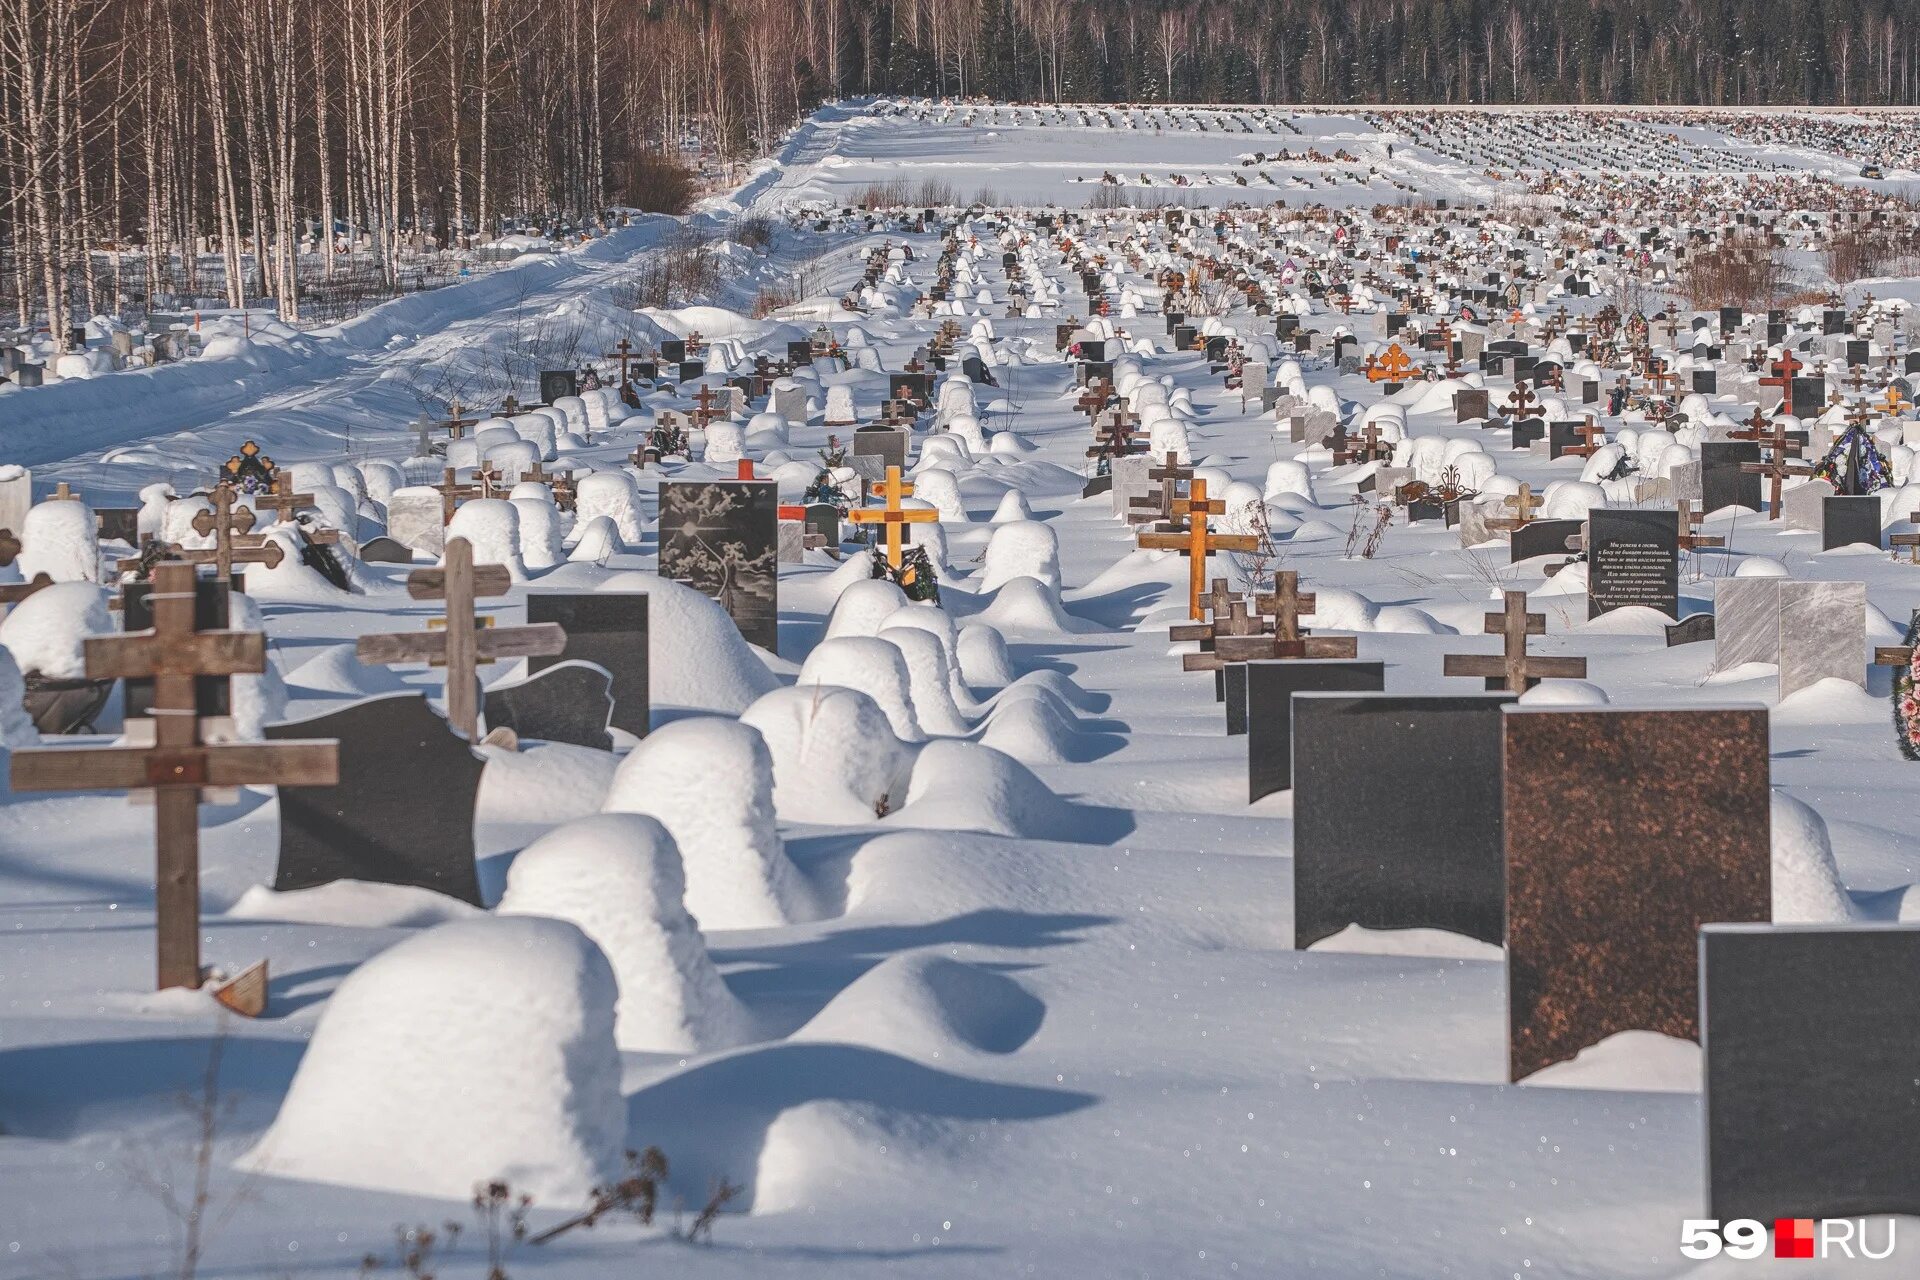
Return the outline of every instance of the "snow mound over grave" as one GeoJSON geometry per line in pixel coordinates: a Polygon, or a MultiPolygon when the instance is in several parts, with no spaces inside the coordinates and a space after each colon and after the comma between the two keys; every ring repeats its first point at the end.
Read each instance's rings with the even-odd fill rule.
{"type": "Polygon", "coordinates": [[[944,735],[965,735],[973,727],[961,714],[953,696],[952,680],[945,649],[939,637],[931,632],[917,628],[888,626],[883,628],[878,638],[899,650],[909,675],[910,693],[916,718],[926,733],[944,735]]]}
{"type": "MultiPolygon", "coordinates": [[[[610,592],[640,592],[648,595],[649,679],[653,707],[677,707],[737,714],[756,698],[778,686],[779,682],[742,638],[736,626],[719,605],[694,589],[647,572],[618,572],[595,583],[591,590],[610,592]]],[[[568,571],[562,569],[542,582],[551,586],[568,571]]]]}
{"type": "Polygon", "coordinates": [[[1085,758],[1079,743],[1080,734],[1072,715],[1049,691],[1037,690],[1027,696],[1004,698],[996,702],[980,742],[1027,765],[1048,765],[1068,763],[1085,758]]]}
{"type": "Polygon", "coordinates": [[[101,578],[94,511],[78,500],[48,500],[29,508],[19,532],[21,548],[15,561],[23,579],[29,581],[42,572],[57,582],[96,582],[101,578]]]}
{"type": "Polygon", "coordinates": [[[1060,603],[1057,588],[1025,575],[1008,580],[1000,587],[991,604],[976,617],[978,622],[990,625],[1001,631],[1028,636],[1054,636],[1091,633],[1104,630],[1096,623],[1069,615],[1060,603]]]}
{"type": "Polygon", "coordinates": [[[805,660],[795,684],[801,688],[824,685],[856,690],[870,698],[881,709],[897,738],[913,744],[926,739],[912,700],[912,677],[900,647],[876,637],[849,635],[822,641],[805,660]]]}
{"type": "Polygon", "coordinates": [[[1772,793],[1771,824],[1773,922],[1781,924],[1848,922],[1861,917],[1839,876],[1826,823],[1817,810],[1777,790],[1772,793]]]}
{"type": "Polygon", "coordinates": [[[320,648],[317,654],[294,669],[288,677],[291,694],[297,697],[315,696],[360,698],[400,691],[410,686],[393,667],[360,663],[352,644],[327,644],[320,648]]]}
{"type": "Polygon", "coordinates": [[[1502,947],[1445,930],[1432,928],[1374,929],[1353,923],[1307,948],[1316,951],[1499,962],[1505,957],[1502,947]]]}
{"type": "Polygon", "coordinates": [[[1543,679],[1533,688],[1522,693],[1519,698],[1520,703],[1531,705],[1570,706],[1609,706],[1610,698],[1600,686],[1583,680],[1571,679],[1543,679]]]}
{"type": "Polygon", "coordinates": [[[477,1183],[497,1179],[549,1206],[578,1206],[619,1172],[626,1127],[614,1033],[617,986],[606,957],[580,930],[562,921],[526,917],[477,919],[441,925],[378,954],[346,978],[330,1000],[272,1126],[240,1166],[316,1182],[466,1200],[477,1183]]]}
{"type": "Polygon", "coordinates": [[[487,761],[475,802],[476,823],[522,824],[546,827],[600,811],[619,763],[616,757],[608,752],[566,743],[533,742],[511,749],[483,744],[475,748],[487,761]]]}
{"type": "Polygon", "coordinates": [[[341,880],[307,889],[276,891],[265,885],[250,886],[224,914],[225,919],[285,922],[355,928],[419,928],[485,915],[483,909],[444,894],[416,886],[378,884],[355,880],[341,880]]]}
{"type": "Polygon", "coordinates": [[[1574,1059],[1548,1066],[1520,1083],[1524,1086],[1638,1092],[1692,1093],[1701,1090],[1702,1056],[1699,1044],[1650,1031],[1632,1030],[1617,1033],[1581,1051],[1574,1059]]]}
{"type": "Polygon", "coordinates": [[[931,1064],[946,1063],[970,1054],[1007,1054],[1019,1049],[1039,1028],[1047,1008],[1013,978],[927,951],[887,958],[848,986],[790,1038],[799,1042],[837,1042],[865,1045],[931,1064]]]}
{"type": "Polygon", "coordinates": [[[903,791],[913,752],[895,736],[885,713],[873,699],[856,690],[829,685],[778,689],[760,698],[741,715],[741,722],[759,731],[773,760],[775,806],[781,818],[791,821],[849,825],[870,822],[903,791]]]}
{"type": "Polygon", "coordinates": [[[85,676],[84,642],[87,637],[115,634],[116,628],[107,607],[107,589],[88,582],[70,582],[51,585],[11,606],[0,626],[0,643],[10,651],[22,673],[38,673],[51,679],[79,679],[85,676]]]}
{"type": "Polygon", "coordinates": [[[976,831],[1011,837],[1074,840],[1084,836],[1076,807],[1058,798],[1027,767],[1011,757],[989,747],[959,740],[935,739],[922,749],[911,773],[904,806],[883,820],[892,825],[932,829],[976,831]]]}
{"type": "Polygon", "coordinates": [[[982,573],[977,590],[984,594],[1023,576],[1038,580],[1057,593],[1062,585],[1058,537],[1049,525],[1035,520],[1016,520],[995,525],[985,551],[982,573]]]}
{"type": "Polygon", "coordinates": [[[956,652],[961,674],[967,685],[974,689],[999,689],[1011,683],[1015,677],[1004,638],[996,628],[978,622],[960,628],[956,643],[956,652]]]}
{"type": "Polygon", "coordinates": [[[651,733],[620,764],[606,798],[605,811],[647,814],[660,820],[677,844],[686,870],[686,905],[705,930],[775,927],[813,918],[817,909],[811,889],[785,854],[775,825],[772,757],[762,737],[750,726],[713,716],[679,720],[651,733]]]}
{"type": "Polygon", "coordinates": [[[515,856],[498,910],[503,915],[532,915],[564,920],[579,927],[605,953],[620,987],[615,1036],[621,1049],[669,1053],[701,1053],[742,1043],[751,1036],[747,1013],[724,984],[684,903],[685,881],[680,853],[668,831],[657,820],[639,814],[607,813],[579,819],[554,829],[515,856]]]}
{"type": "MultiPolygon", "coordinates": [[[[826,639],[875,636],[892,615],[908,603],[901,588],[886,579],[863,578],[846,586],[834,603],[825,634],[826,639]]],[[[862,572],[868,572],[864,557],[853,557],[849,563],[858,563],[862,572]]]]}
{"type": "Polygon", "coordinates": [[[1357,592],[1315,583],[1313,590],[1315,597],[1315,612],[1302,618],[1303,623],[1316,631],[1415,634],[1448,634],[1451,630],[1422,610],[1407,606],[1379,606],[1357,592]]]}

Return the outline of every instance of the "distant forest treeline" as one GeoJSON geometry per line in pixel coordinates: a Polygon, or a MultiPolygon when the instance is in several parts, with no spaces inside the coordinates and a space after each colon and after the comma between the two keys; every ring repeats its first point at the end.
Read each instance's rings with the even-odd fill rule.
{"type": "Polygon", "coordinates": [[[346,227],[382,288],[400,288],[403,255],[492,235],[513,222],[572,223],[613,202],[673,209],[691,189],[682,156],[697,149],[707,163],[764,153],[814,103],[857,94],[967,95],[1019,100],[1369,103],[1910,104],[1920,100],[1920,0],[650,0],[0,0],[0,296],[22,326],[41,323],[63,338],[70,319],[130,299],[223,292],[231,303],[266,296],[291,321],[316,271],[334,281],[336,256],[318,253],[321,227],[346,227]],[[151,249],[136,261],[103,263],[110,247],[151,249]]]}

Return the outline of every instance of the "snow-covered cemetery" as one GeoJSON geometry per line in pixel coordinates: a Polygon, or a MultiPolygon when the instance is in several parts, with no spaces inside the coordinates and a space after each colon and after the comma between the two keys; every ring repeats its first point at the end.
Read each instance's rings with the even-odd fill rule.
{"type": "Polygon", "coordinates": [[[757,163],[709,173],[685,213],[612,208],[565,230],[503,233],[442,278],[325,319],[213,294],[132,320],[104,294],[51,327],[27,276],[0,358],[0,1276],[19,1278],[805,1276],[1691,1277],[1916,1273],[1920,1116],[1920,112],[1047,105],[874,96],[811,109],[757,163]]]}

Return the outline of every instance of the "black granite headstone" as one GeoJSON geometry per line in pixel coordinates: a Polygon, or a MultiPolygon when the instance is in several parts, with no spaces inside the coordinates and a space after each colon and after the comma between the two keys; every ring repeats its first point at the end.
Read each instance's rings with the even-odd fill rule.
{"type": "MultiPolygon", "coordinates": [[[[228,626],[230,585],[209,577],[201,577],[196,580],[195,630],[222,630],[228,626]]],[[[152,583],[126,583],[122,591],[123,628],[127,632],[145,631],[153,627],[154,620],[151,602],[152,583]]],[[[231,676],[200,676],[195,679],[195,700],[199,716],[226,716],[231,710],[231,676]]],[[[124,681],[125,713],[128,718],[147,716],[153,707],[154,690],[152,678],[129,678],[124,681]]]]}
{"type": "Polygon", "coordinates": [[[1757,510],[1761,507],[1761,477],[1757,474],[1741,472],[1741,464],[1760,462],[1760,446],[1754,441],[1702,442],[1700,447],[1701,465],[1702,509],[1707,515],[1730,505],[1757,510]]]}
{"type": "Polygon", "coordinates": [[[1712,613],[1697,613],[1666,627],[1665,632],[1667,646],[1672,647],[1713,640],[1715,636],[1715,619],[1712,613]]]}
{"type": "Polygon", "coordinates": [[[539,376],[540,398],[543,403],[550,405],[563,396],[578,396],[578,373],[573,370],[542,370],[539,376]]]}
{"type": "MultiPolygon", "coordinates": [[[[1699,956],[1708,1214],[1727,1220],[1825,1219],[1920,1213],[1920,1090],[1914,1064],[1920,1060],[1920,930],[1912,927],[1744,926],[1713,924],[1700,930],[1699,956]]],[[[1893,1227],[1873,1231],[1875,1253],[1891,1244],[1893,1227]]]]}
{"type": "Polygon", "coordinates": [[[1089,498],[1112,492],[1112,477],[1110,473],[1101,473],[1088,478],[1083,485],[1082,492],[1082,498],[1089,498]]]}
{"type": "Polygon", "coordinates": [[[485,691],[485,716],[488,729],[511,728],[519,738],[574,745],[607,751],[614,749],[607,725],[614,705],[610,691],[613,677],[606,669],[588,661],[566,660],[531,675],[527,680],[508,686],[491,688],[485,691]]]}
{"type": "Polygon", "coordinates": [[[1514,700],[1510,694],[1419,697],[1380,693],[1357,695],[1307,692],[1293,699],[1294,897],[1295,947],[1302,949],[1353,924],[1375,929],[1441,928],[1499,946],[1504,940],[1501,708],[1514,700]]]}
{"type": "Polygon", "coordinates": [[[1299,691],[1381,691],[1384,687],[1384,663],[1377,661],[1329,660],[1267,660],[1244,663],[1246,686],[1250,802],[1292,786],[1292,754],[1291,695],[1299,691]]]}
{"type": "Polygon", "coordinates": [[[1920,373],[1920,351],[1911,351],[1906,354],[1904,362],[1904,371],[1909,374],[1920,373]]]}
{"type": "Polygon", "coordinates": [[[1829,495],[1824,499],[1823,522],[1823,551],[1858,544],[1865,544],[1877,548],[1881,547],[1881,500],[1875,495],[1829,495]]]}
{"type": "Polygon", "coordinates": [[[1547,440],[1549,445],[1549,458],[1557,459],[1564,455],[1567,449],[1582,446],[1583,439],[1577,434],[1580,428],[1585,425],[1583,421],[1554,421],[1548,424],[1547,440]]]}
{"type": "Polygon", "coordinates": [[[364,562],[373,563],[412,564],[413,551],[404,544],[388,536],[377,536],[362,544],[359,550],[359,558],[364,562]]]}
{"type": "Polygon", "coordinates": [[[686,583],[724,606],[748,642],[777,652],[778,544],[777,487],[773,481],[667,481],[660,484],[660,576],[686,583]]]}
{"type": "Polygon", "coordinates": [[[1247,681],[1246,664],[1242,662],[1223,663],[1218,670],[1220,674],[1219,699],[1225,705],[1228,736],[1244,736],[1247,732],[1247,681]]]}
{"type": "Polygon", "coordinates": [[[812,347],[810,342],[804,341],[790,340],[787,345],[787,361],[791,364],[798,366],[810,366],[812,362],[812,347]]]}
{"type": "Polygon", "coordinates": [[[139,543],[138,521],[140,513],[140,508],[95,508],[99,539],[103,541],[121,541],[137,547],[139,543]]]}
{"type": "Polygon", "coordinates": [[[530,658],[529,671],[536,673],[569,660],[581,660],[603,668],[611,675],[612,725],[639,738],[649,732],[650,704],[648,596],[635,592],[550,593],[538,592],[527,594],[526,613],[528,623],[552,622],[561,625],[567,636],[564,652],[556,657],[530,658]]]}
{"type": "Polygon", "coordinates": [[[1823,336],[1840,334],[1846,332],[1847,314],[1844,310],[1830,310],[1823,311],[1822,322],[1823,326],[1823,336]]]}
{"type": "Polygon", "coordinates": [[[1536,519],[1512,531],[1510,543],[1510,563],[1516,563],[1542,556],[1568,557],[1572,554],[1567,544],[1569,538],[1581,532],[1583,521],[1566,519],[1536,519]]]}
{"type": "Polygon", "coordinates": [[[806,533],[820,535],[829,549],[837,549],[841,541],[839,509],[830,503],[813,503],[805,506],[804,527],[806,533]]]}
{"type": "Polygon", "coordinates": [[[682,383],[693,382],[704,376],[705,372],[705,362],[698,360],[687,360],[679,363],[677,367],[677,380],[682,383]]]}
{"type": "Polygon", "coordinates": [[[1789,410],[1793,416],[1809,419],[1819,417],[1826,409],[1827,384],[1823,378],[1793,378],[1790,387],[1789,410]]]}
{"type": "Polygon", "coordinates": [[[1744,318],[1742,310],[1737,307],[1723,307],[1719,308],[1719,326],[1722,336],[1729,335],[1740,326],[1744,318]]]}
{"type": "Polygon", "coordinates": [[[280,788],[280,853],[274,889],[284,892],[345,880],[423,887],[481,906],[473,835],[474,807],[485,762],[416,693],[398,693],[364,701],[317,718],[267,727],[268,740],[338,738],[339,783],[330,787],[280,788]]]}
{"type": "Polygon", "coordinates": [[[1624,606],[1645,606],[1677,619],[1679,534],[1677,513],[1665,510],[1593,508],[1589,515],[1589,580],[1588,615],[1590,619],[1624,606]]]}
{"type": "Polygon", "coordinates": [[[1871,344],[1866,340],[1852,339],[1845,344],[1845,358],[1848,365],[1866,365],[1870,359],[1869,349],[1871,344]]]}
{"type": "Polygon", "coordinates": [[[1548,426],[1544,420],[1536,418],[1513,421],[1510,432],[1511,446],[1516,450],[1526,450],[1533,441],[1545,438],[1548,426]]]}
{"type": "Polygon", "coordinates": [[[1697,393],[1709,395],[1717,394],[1717,371],[1710,368],[1695,368],[1692,372],[1692,390],[1697,393]]]}
{"type": "Polygon", "coordinates": [[[662,363],[675,365],[685,362],[687,358],[687,346],[684,340],[668,339],[659,343],[659,358],[662,363]]]}

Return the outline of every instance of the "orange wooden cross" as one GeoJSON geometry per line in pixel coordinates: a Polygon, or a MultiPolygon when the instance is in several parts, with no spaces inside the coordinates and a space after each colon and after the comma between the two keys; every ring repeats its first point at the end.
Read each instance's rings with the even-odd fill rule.
{"type": "Polygon", "coordinates": [[[559,655],[565,648],[566,632],[556,623],[540,623],[508,628],[494,628],[474,615],[474,598],[506,595],[511,585],[509,570],[503,565],[474,565],[470,541],[456,537],[446,543],[444,567],[414,569],[407,579],[408,594],[415,600],[445,600],[445,614],[438,631],[362,635],[356,643],[356,658],[368,665],[388,665],[423,662],[446,668],[446,703],[448,724],[470,741],[475,741],[479,713],[476,666],[503,658],[559,655]]]}
{"type": "Polygon", "coordinates": [[[1499,683],[1508,692],[1520,694],[1541,678],[1586,678],[1587,664],[1585,657],[1530,657],[1526,650],[1526,636],[1545,634],[1545,614],[1528,613],[1526,592],[1511,589],[1504,593],[1504,610],[1485,615],[1485,633],[1503,636],[1503,655],[1443,655],[1443,676],[1482,677],[1499,683]]]}
{"type": "Polygon", "coordinates": [[[878,524],[884,527],[887,559],[891,567],[897,569],[901,566],[908,533],[907,526],[914,523],[936,522],[939,518],[938,512],[930,509],[903,509],[901,499],[914,495],[914,486],[903,481],[900,467],[888,466],[885,481],[871,484],[870,493],[885,500],[884,508],[857,508],[848,513],[848,519],[861,524],[878,524]]]}
{"type": "Polygon", "coordinates": [[[198,808],[201,787],[338,784],[337,742],[328,739],[217,745],[204,744],[195,699],[196,678],[265,671],[265,636],[258,632],[195,630],[196,570],[178,561],[158,564],[153,572],[152,630],[85,640],[85,672],[93,679],[151,678],[154,686],[151,746],[20,749],[11,754],[11,780],[15,791],[154,790],[156,799],[156,915],[158,987],[200,987],[203,977],[200,961],[198,808]]]}
{"type": "Polygon", "coordinates": [[[1196,621],[1204,617],[1201,601],[1206,581],[1206,559],[1209,554],[1222,551],[1257,551],[1259,539],[1254,535],[1225,535],[1209,533],[1208,517],[1225,513],[1224,502],[1208,499],[1206,480],[1197,477],[1189,484],[1189,497],[1173,501],[1171,514],[1176,518],[1185,517],[1186,531],[1168,533],[1144,531],[1138,535],[1138,545],[1144,549],[1179,551],[1190,559],[1189,616],[1196,621]]]}
{"type": "Polygon", "coordinates": [[[1384,356],[1377,359],[1370,357],[1365,367],[1366,375],[1370,382],[1404,382],[1413,362],[1398,342],[1390,344],[1384,356]]]}

